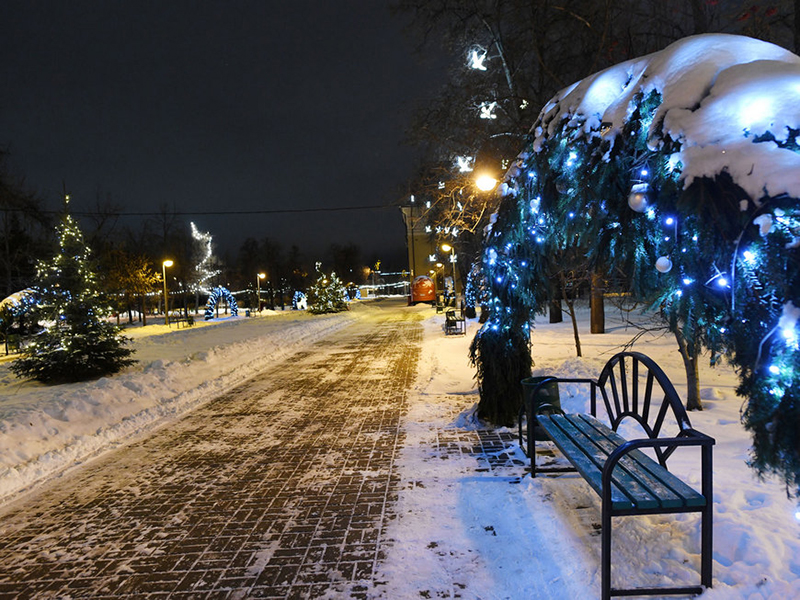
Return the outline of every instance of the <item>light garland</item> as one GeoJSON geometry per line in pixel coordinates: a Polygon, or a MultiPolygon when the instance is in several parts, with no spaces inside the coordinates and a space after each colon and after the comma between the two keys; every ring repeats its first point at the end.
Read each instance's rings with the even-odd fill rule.
{"type": "Polygon", "coordinates": [[[238,305],[234,297],[228,289],[222,286],[219,286],[211,290],[206,306],[204,320],[212,320],[214,317],[214,312],[219,300],[224,299],[227,301],[231,311],[231,315],[234,317],[238,316],[238,305]]]}

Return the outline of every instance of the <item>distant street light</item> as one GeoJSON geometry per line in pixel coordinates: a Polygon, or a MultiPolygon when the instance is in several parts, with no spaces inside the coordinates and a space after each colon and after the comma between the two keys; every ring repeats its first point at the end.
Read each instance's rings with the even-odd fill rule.
{"type": "Polygon", "coordinates": [[[494,189],[498,182],[495,178],[489,175],[485,174],[477,177],[475,181],[476,186],[482,191],[488,192],[494,189]]]}
{"type": "Polygon", "coordinates": [[[266,273],[261,272],[257,274],[257,303],[256,310],[260,312],[260,281],[266,277],[266,273]]]}
{"type": "Polygon", "coordinates": [[[168,259],[162,262],[162,275],[164,287],[164,301],[165,323],[167,325],[169,325],[168,298],[167,290],[166,269],[168,267],[172,267],[174,263],[172,260],[168,259]]]}
{"type": "Polygon", "coordinates": [[[454,247],[449,244],[445,243],[440,246],[443,252],[450,252],[451,256],[450,261],[452,265],[453,273],[453,288],[454,298],[457,294],[456,285],[456,270],[455,261],[454,247]]]}

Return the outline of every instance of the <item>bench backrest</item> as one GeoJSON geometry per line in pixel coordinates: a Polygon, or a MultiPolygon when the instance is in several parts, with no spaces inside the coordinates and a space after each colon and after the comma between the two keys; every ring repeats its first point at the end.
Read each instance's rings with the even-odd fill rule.
{"type": "MultiPolygon", "coordinates": [[[[661,368],[650,357],[638,352],[621,352],[612,357],[605,365],[597,381],[612,429],[616,430],[626,418],[634,419],[651,439],[662,437],[681,437],[684,431],[692,428],[686,411],[673,385],[661,368]],[[668,420],[668,415],[674,418],[668,420]]],[[[662,452],[657,450],[658,460],[664,467],[671,451],[662,452]]]]}

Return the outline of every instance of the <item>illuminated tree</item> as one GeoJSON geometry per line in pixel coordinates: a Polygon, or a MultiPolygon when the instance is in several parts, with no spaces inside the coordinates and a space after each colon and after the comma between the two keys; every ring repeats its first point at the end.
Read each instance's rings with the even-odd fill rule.
{"type": "Polygon", "coordinates": [[[308,311],[315,314],[338,312],[348,310],[347,300],[347,293],[344,285],[335,272],[331,272],[330,276],[325,275],[321,269],[321,263],[317,263],[317,279],[313,285],[309,288],[308,295],[308,311]]]}
{"type": "Polygon", "coordinates": [[[18,376],[51,383],[82,380],[117,372],[136,361],[130,358],[132,351],[124,346],[128,339],[118,335],[118,328],[103,318],[111,312],[101,296],[97,280],[96,267],[78,225],[66,210],[56,230],[59,250],[51,260],[38,262],[37,269],[38,303],[32,313],[45,328],[43,332],[35,336],[25,348],[22,357],[11,364],[10,368],[18,376]]]}
{"type": "Polygon", "coordinates": [[[752,465],[761,473],[780,473],[793,493],[800,493],[800,448],[797,431],[800,413],[800,187],[795,174],[800,167],[800,124],[794,98],[800,82],[800,58],[774,45],[739,36],[711,35],[686,38],[658,52],[597,73],[558,93],[541,113],[532,137],[502,184],[503,201],[483,252],[491,290],[492,315],[475,340],[491,340],[491,347],[517,349],[513,355],[481,351],[477,355],[481,402],[489,414],[510,414],[519,404],[518,395],[488,395],[500,386],[479,377],[497,374],[499,366],[529,362],[529,349],[517,341],[527,336],[527,322],[540,308],[550,266],[562,249],[579,249],[592,262],[617,275],[635,299],[646,299],[675,337],[687,372],[687,408],[700,408],[698,365],[706,350],[713,365],[725,355],[735,367],[741,380],[736,392],[745,399],[743,422],[753,435],[752,465]]]}

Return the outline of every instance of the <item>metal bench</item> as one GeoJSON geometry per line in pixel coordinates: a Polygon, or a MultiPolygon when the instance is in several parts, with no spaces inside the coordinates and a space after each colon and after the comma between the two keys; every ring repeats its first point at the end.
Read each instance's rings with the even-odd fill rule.
{"type": "Polygon", "coordinates": [[[194,317],[191,315],[186,316],[181,313],[181,314],[169,317],[170,325],[174,322],[179,330],[182,325],[186,327],[190,327],[194,325],[194,317]]]}
{"type": "Polygon", "coordinates": [[[522,415],[527,413],[527,454],[531,461],[531,474],[577,471],[600,497],[602,504],[601,577],[602,599],[607,600],[613,596],[700,594],[712,585],[712,447],[716,440],[691,428],[687,414],[674,387],[660,367],[646,355],[635,352],[622,352],[612,357],[604,367],[597,381],[586,379],[541,378],[538,388],[560,383],[577,383],[590,385],[591,414],[563,414],[546,404],[535,406],[537,389],[526,399],[520,411],[519,443],[523,446],[522,415]],[[620,516],[683,513],[698,511],[701,515],[701,562],[699,586],[616,589],[611,588],[611,544],[612,518],[620,516]],[[701,454],[701,492],[696,491],[667,469],[667,461],[678,447],[697,446],[701,454]],[[538,422],[540,428],[570,462],[572,467],[537,468],[535,426],[538,422]],[[632,419],[641,426],[644,437],[627,440],[616,432],[625,419],[632,419]],[[599,390],[610,427],[597,419],[597,390],[599,390]],[[652,448],[656,458],[652,458],[639,449],[652,448]]]}
{"type": "Polygon", "coordinates": [[[458,314],[455,308],[450,308],[445,311],[445,334],[457,333],[466,334],[466,324],[463,314],[458,314]]]}

